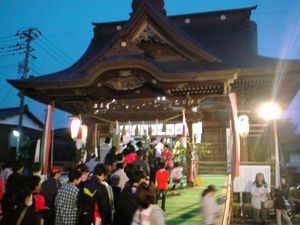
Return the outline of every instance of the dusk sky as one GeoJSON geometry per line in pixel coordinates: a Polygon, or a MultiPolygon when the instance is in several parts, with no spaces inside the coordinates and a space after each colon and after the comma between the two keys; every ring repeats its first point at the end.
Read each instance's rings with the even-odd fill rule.
{"type": "MultiPolygon", "coordinates": [[[[18,79],[21,75],[17,73],[19,63],[25,55],[8,55],[7,47],[20,41],[13,36],[18,30],[33,27],[39,29],[43,34],[31,44],[35,50],[32,54],[38,58],[30,62],[30,70],[29,75],[39,76],[64,69],[73,64],[86,50],[93,35],[93,27],[91,22],[103,22],[123,20],[127,20],[131,11],[131,0],[26,0],[0,0],[0,48],[4,47],[6,50],[0,49],[0,108],[11,107],[17,107],[19,103],[16,90],[6,82],[6,79],[18,79]]],[[[294,0],[208,0],[165,0],[167,14],[172,15],[240,8],[258,5],[257,9],[253,11],[252,18],[258,25],[258,46],[260,55],[282,58],[295,59],[300,59],[300,24],[299,20],[300,10],[300,0],[294,0]]],[[[29,105],[31,111],[44,121],[46,106],[27,98],[25,103],[29,105]]],[[[55,128],[65,127],[69,125],[68,114],[57,110],[54,115],[55,128]]],[[[299,114],[300,104],[300,93],[289,108],[289,114],[299,114]]],[[[299,115],[292,118],[293,122],[300,124],[299,115]]],[[[298,129],[300,134],[300,125],[298,129]]]]}

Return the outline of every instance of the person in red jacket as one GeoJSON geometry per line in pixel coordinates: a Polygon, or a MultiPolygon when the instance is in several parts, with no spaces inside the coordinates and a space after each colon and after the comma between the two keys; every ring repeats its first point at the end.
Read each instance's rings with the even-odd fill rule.
{"type": "Polygon", "coordinates": [[[165,144],[163,150],[161,154],[161,158],[162,160],[165,164],[166,169],[169,170],[173,167],[173,163],[172,158],[173,157],[172,152],[167,144],[165,144]]]}
{"type": "Polygon", "coordinates": [[[166,198],[168,187],[168,185],[170,177],[169,173],[165,168],[165,163],[163,162],[162,161],[159,165],[159,169],[156,173],[155,178],[157,186],[157,198],[158,200],[161,194],[162,196],[161,208],[165,211],[165,206],[166,198]]]}

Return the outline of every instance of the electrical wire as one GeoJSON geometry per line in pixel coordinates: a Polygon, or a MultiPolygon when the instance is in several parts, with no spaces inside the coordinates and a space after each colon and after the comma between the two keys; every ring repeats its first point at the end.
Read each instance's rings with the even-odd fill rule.
{"type": "Polygon", "coordinates": [[[42,39],[39,40],[43,41],[43,38],[46,42],[50,43],[48,44],[53,46],[53,48],[55,48],[58,52],[62,53],[60,54],[62,55],[72,62],[75,60],[72,58],[63,51],[56,45],[52,42],[46,37],[43,35],[41,35],[42,39]]]}
{"type": "Polygon", "coordinates": [[[56,56],[45,47],[44,46],[37,42],[33,43],[35,44],[42,49],[57,62],[65,66],[70,66],[66,63],[61,61],[61,59],[58,59],[60,58],[56,56]]]}
{"type": "Polygon", "coordinates": [[[42,74],[40,72],[33,67],[32,67],[29,69],[38,74],[42,74]]]}
{"type": "MultiPolygon", "coordinates": [[[[39,71],[44,71],[45,69],[45,68],[37,64],[36,63],[34,60],[33,67],[35,68],[39,71]]],[[[41,74],[45,74],[43,73],[45,72],[41,73],[41,74]]]]}
{"type": "Polygon", "coordinates": [[[87,30],[73,31],[57,32],[49,33],[44,33],[44,35],[50,36],[61,35],[65,35],[63,36],[68,35],[70,35],[79,34],[91,32],[91,29],[87,30]]]}
{"type": "Polygon", "coordinates": [[[53,51],[53,47],[52,47],[47,44],[46,44],[40,40],[36,41],[35,44],[36,44],[41,48],[42,45],[43,49],[43,50],[48,52],[48,54],[50,54],[58,60],[65,65],[67,65],[71,64],[69,60],[64,57],[63,57],[54,50],[53,51]]]}
{"type": "Polygon", "coordinates": [[[2,106],[6,104],[7,100],[11,98],[10,97],[12,93],[13,89],[12,86],[9,86],[9,90],[7,91],[5,96],[1,99],[0,106],[1,109],[2,107],[2,106]]]}
{"type": "Polygon", "coordinates": [[[10,39],[14,39],[19,38],[15,35],[8,35],[6,36],[0,36],[0,40],[10,39]]]}
{"type": "Polygon", "coordinates": [[[10,65],[0,66],[0,69],[13,67],[17,67],[17,65],[13,64],[10,65]]]}

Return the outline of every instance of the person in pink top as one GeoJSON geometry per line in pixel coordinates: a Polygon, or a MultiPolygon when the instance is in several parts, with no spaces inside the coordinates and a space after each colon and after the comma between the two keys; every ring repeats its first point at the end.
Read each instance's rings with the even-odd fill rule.
{"type": "Polygon", "coordinates": [[[124,149],[124,154],[125,156],[124,161],[125,165],[132,164],[136,162],[138,158],[137,156],[137,152],[136,154],[134,146],[130,145],[129,144],[125,150],[124,149]]]}
{"type": "Polygon", "coordinates": [[[172,152],[167,144],[165,144],[162,152],[161,155],[162,160],[165,164],[167,170],[171,169],[173,167],[173,163],[172,159],[173,155],[172,152]]]}

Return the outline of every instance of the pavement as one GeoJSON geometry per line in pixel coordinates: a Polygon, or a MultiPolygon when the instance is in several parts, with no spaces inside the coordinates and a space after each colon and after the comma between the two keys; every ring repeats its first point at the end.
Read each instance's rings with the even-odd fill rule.
{"type": "Polygon", "coordinates": [[[216,194],[216,198],[220,200],[224,197],[224,190],[227,188],[224,186],[227,176],[223,175],[204,175],[200,177],[200,185],[196,187],[190,188],[180,187],[173,192],[168,191],[166,202],[166,206],[165,217],[166,225],[202,225],[201,213],[200,206],[200,197],[202,192],[207,186],[211,184],[215,185],[218,190],[216,194]]]}
{"type": "MultiPolygon", "coordinates": [[[[216,194],[216,198],[218,202],[223,203],[224,201],[224,192],[226,189],[225,185],[227,176],[223,175],[200,175],[201,185],[191,188],[187,188],[184,186],[178,186],[174,192],[169,191],[167,195],[165,217],[166,225],[204,225],[202,221],[201,214],[201,210],[200,199],[202,191],[209,185],[212,184],[216,186],[218,190],[216,194]]],[[[250,219],[245,221],[237,218],[233,218],[231,224],[232,225],[253,225],[253,223],[250,219]]],[[[293,225],[300,225],[300,215],[296,215],[293,221],[293,225]]],[[[277,225],[274,218],[270,220],[270,225],[277,225]]],[[[184,180],[183,183],[187,183],[184,180]]],[[[160,205],[160,200],[158,204],[160,205]]]]}
{"type": "MultiPolygon", "coordinates": [[[[239,218],[233,218],[231,225],[253,225],[253,224],[252,220],[248,219],[243,220],[239,218]]],[[[300,214],[296,215],[294,216],[296,217],[292,218],[292,224],[295,225],[300,225],[300,214]]],[[[269,225],[277,225],[277,224],[275,220],[275,215],[271,216],[271,217],[269,221],[270,222],[269,225]]],[[[286,224],[284,220],[282,218],[282,224],[284,225],[286,224]]]]}
{"type": "MultiPolygon", "coordinates": [[[[245,221],[238,219],[234,219],[232,223],[230,224],[233,225],[253,225],[253,222],[251,220],[245,221]]],[[[300,217],[296,217],[298,218],[293,219],[292,223],[294,224],[292,225],[300,225],[300,217]]],[[[276,221],[275,220],[271,220],[269,225],[277,225],[276,221]]],[[[282,224],[286,224],[283,220],[282,223],[282,224]]]]}

